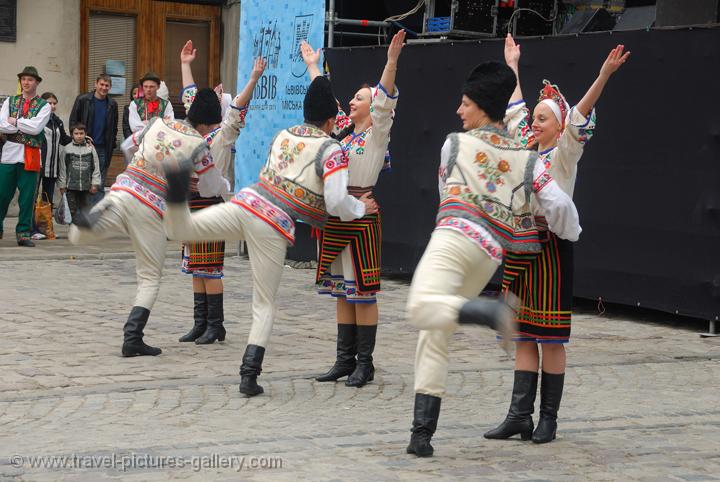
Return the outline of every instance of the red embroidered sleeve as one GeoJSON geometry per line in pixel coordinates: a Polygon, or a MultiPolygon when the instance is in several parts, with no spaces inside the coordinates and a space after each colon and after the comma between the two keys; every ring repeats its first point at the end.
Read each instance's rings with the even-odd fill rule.
{"type": "Polygon", "coordinates": [[[553,179],[549,172],[546,170],[533,181],[533,192],[538,193],[553,180],[553,179]]]}
{"type": "Polygon", "coordinates": [[[342,150],[337,150],[328,158],[323,162],[323,179],[327,178],[330,175],[340,170],[348,168],[348,158],[342,150]]]}

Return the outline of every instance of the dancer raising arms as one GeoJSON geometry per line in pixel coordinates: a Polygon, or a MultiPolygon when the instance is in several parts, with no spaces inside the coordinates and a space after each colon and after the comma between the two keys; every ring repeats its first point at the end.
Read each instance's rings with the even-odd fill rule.
{"type": "MultiPolygon", "coordinates": [[[[350,221],[343,221],[336,217],[330,217],[320,237],[317,277],[319,293],[332,295],[337,301],[337,357],[334,365],[327,373],[315,379],[320,382],[333,381],[348,375],[346,386],[361,387],[374,379],[373,354],[379,317],[376,294],[380,290],[381,256],[381,218],[379,212],[350,221]]],[[[387,152],[395,108],[399,94],[395,81],[397,65],[405,37],[405,30],[400,30],[392,39],[387,52],[387,61],[378,84],[373,88],[364,83],[349,102],[349,116],[340,110],[337,117],[335,137],[339,140],[348,159],[349,192],[356,197],[371,193],[387,161],[387,152]]],[[[302,42],[301,49],[311,80],[322,74],[319,67],[320,49],[316,51],[306,42],[302,42]]]]}
{"type": "MultiPolygon", "coordinates": [[[[542,251],[538,253],[520,253],[509,250],[506,257],[503,279],[503,290],[515,293],[520,299],[522,305],[518,313],[518,332],[513,340],[517,343],[513,391],[509,412],[504,422],[484,435],[491,439],[505,439],[519,433],[524,440],[531,439],[536,443],[551,442],[556,437],[557,415],[563,391],[566,356],[564,344],[569,342],[571,323],[573,275],[573,244],[559,236],[546,221],[546,213],[541,205],[533,204],[533,212],[542,235],[542,251]],[[537,389],[538,367],[542,366],[540,418],[535,431],[532,416],[537,389]],[[542,361],[541,365],[538,345],[542,345],[542,361]]],[[[552,176],[567,195],[573,196],[578,163],[595,127],[595,105],[611,75],[628,59],[630,52],[624,53],[624,45],[619,45],[612,49],[602,66],[597,78],[577,105],[571,108],[557,87],[546,80],[531,119],[523,98],[519,78],[520,47],[509,34],[505,43],[506,64],[516,73],[518,82],[507,110],[505,121],[511,134],[524,146],[537,146],[539,156],[552,176]]]]}
{"type": "Polygon", "coordinates": [[[481,324],[499,331],[506,346],[511,343],[507,338],[514,330],[514,314],[502,301],[477,298],[501,263],[504,251],[536,252],[541,249],[530,206],[531,194],[546,210],[549,223],[558,235],[575,241],[581,231],[575,206],[548,173],[534,152],[526,150],[505,131],[502,121],[505,108],[516,83],[515,75],[506,65],[496,62],[483,62],[474,69],[464,85],[462,101],[457,111],[466,132],[450,134],[442,148],[439,173],[440,203],[435,229],[414,274],[407,303],[407,320],[420,329],[415,362],[415,399],[412,435],[407,451],[421,457],[432,456],[433,450],[430,441],[437,427],[441,400],[446,388],[449,342],[459,323],[481,324]]]}
{"type": "MultiPolygon", "coordinates": [[[[213,344],[216,340],[224,341],[226,333],[224,326],[223,289],[223,274],[225,242],[221,240],[183,244],[182,271],[192,275],[194,306],[194,324],[190,332],[180,338],[180,342],[194,342],[198,344],[213,344]]],[[[230,151],[245,124],[245,120],[254,87],[265,69],[266,62],[261,58],[257,58],[254,63],[247,84],[229,105],[224,118],[216,111],[207,132],[202,133],[209,147],[212,160],[216,168],[225,176],[231,155],[230,151]]],[[[185,109],[189,112],[198,94],[198,89],[194,81],[191,65],[198,51],[194,48],[191,40],[183,46],[180,55],[183,88],[181,96],[185,109]]],[[[189,202],[190,210],[199,210],[225,201],[219,192],[207,198],[198,192],[199,174],[193,173],[190,184],[191,192],[189,202]]],[[[222,105],[221,97],[214,91],[204,89],[204,95],[215,95],[222,105]]],[[[230,191],[228,184],[223,193],[230,191]]]]}
{"type": "Polygon", "coordinates": [[[186,186],[190,173],[182,169],[168,174],[168,211],[165,222],[170,239],[197,241],[219,239],[243,239],[247,242],[253,278],[252,325],[240,370],[241,378],[239,391],[247,396],[255,396],[264,392],[264,388],[256,383],[261,372],[266,348],[270,338],[276,310],[275,300],[281,279],[287,247],[294,242],[295,220],[301,220],[321,230],[329,213],[348,221],[378,211],[375,202],[366,195],[357,199],[347,193],[347,161],[339,143],[330,136],[338,109],[329,80],[319,76],[310,85],[304,100],[304,124],[292,126],[277,133],[270,147],[270,151],[257,183],[238,192],[231,202],[210,206],[191,215],[186,202],[186,186]]]}

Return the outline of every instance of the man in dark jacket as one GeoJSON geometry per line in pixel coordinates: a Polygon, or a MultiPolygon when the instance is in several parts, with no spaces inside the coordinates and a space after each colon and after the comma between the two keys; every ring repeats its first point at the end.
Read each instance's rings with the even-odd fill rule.
{"type": "Polygon", "coordinates": [[[97,77],[94,91],[79,95],[76,99],[69,118],[69,125],[80,123],[88,127],[88,135],[92,139],[99,158],[102,180],[102,187],[92,200],[96,202],[103,198],[106,174],[111,160],[112,153],[117,143],[118,117],[118,107],[116,101],[107,96],[113,82],[110,76],[103,73],[97,77]]]}

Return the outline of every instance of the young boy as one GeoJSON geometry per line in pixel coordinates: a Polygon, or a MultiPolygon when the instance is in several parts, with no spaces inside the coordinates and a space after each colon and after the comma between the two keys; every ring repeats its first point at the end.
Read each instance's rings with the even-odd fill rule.
{"type": "Polygon", "coordinates": [[[66,194],[71,214],[74,219],[78,209],[90,204],[90,196],[98,191],[101,183],[101,176],[98,156],[94,147],[86,141],[86,128],[81,122],[71,126],[72,143],[64,146],[60,158],[58,185],[60,192],[66,194]]]}

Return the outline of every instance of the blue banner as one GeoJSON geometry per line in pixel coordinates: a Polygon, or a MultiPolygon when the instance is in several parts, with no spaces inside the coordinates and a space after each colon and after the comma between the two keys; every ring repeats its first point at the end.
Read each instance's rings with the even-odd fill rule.
{"type": "Polygon", "coordinates": [[[324,32],[325,0],[243,0],[241,4],[241,18],[238,68],[237,93],[241,90],[247,82],[255,58],[261,56],[267,60],[267,66],[255,89],[247,117],[246,127],[241,132],[236,145],[235,169],[236,177],[236,191],[257,181],[259,172],[266,160],[272,138],[280,130],[303,122],[303,100],[309,81],[299,47],[302,40],[307,40],[314,48],[323,47],[324,32]]]}

